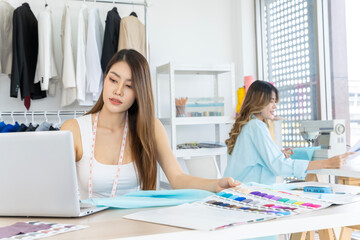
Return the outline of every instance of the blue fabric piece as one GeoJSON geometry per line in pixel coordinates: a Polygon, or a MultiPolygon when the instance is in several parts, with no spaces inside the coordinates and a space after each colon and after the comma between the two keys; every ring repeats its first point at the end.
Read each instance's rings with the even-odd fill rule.
{"type": "Polygon", "coordinates": [[[17,132],[17,131],[20,127],[19,123],[17,121],[14,125],[10,124],[7,124],[1,131],[1,133],[12,132],[17,132]]]}
{"type": "Polygon", "coordinates": [[[257,238],[245,239],[243,240],[277,240],[278,239],[277,236],[269,236],[265,237],[261,237],[257,238]]]}
{"type": "Polygon", "coordinates": [[[6,125],[3,120],[2,122],[1,120],[0,125],[0,133],[4,127],[5,128],[6,125]]]}
{"type": "Polygon", "coordinates": [[[83,203],[90,204],[98,206],[104,206],[116,208],[121,208],[125,209],[138,208],[154,207],[171,206],[198,201],[210,196],[214,195],[214,193],[202,190],[192,189],[183,189],[179,190],[143,191],[139,191],[126,194],[122,196],[111,198],[97,198],[82,200],[83,203]]]}
{"type": "Polygon", "coordinates": [[[272,184],[276,182],[276,176],[287,177],[293,176],[301,179],[305,177],[309,161],[296,159],[286,159],[284,155],[277,146],[272,139],[268,128],[266,124],[258,119],[254,118],[247,123],[242,129],[237,138],[232,154],[228,156],[228,161],[224,176],[227,177],[232,177],[241,182],[255,182],[263,184],[272,184]]]}
{"type": "Polygon", "coordinates": [[[297,148],[293,148],[294,154],[291,155],[291,158],[295,159],[299,159],[311,161],[314,154],[315,150],[320,149],[321,149],[321,146],[317,146],[315,147],[311,147],[297,148]]]}

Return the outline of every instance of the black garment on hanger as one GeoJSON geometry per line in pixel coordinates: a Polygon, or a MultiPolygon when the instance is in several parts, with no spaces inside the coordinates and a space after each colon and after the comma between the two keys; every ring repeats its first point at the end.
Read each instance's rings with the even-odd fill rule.
{"type": "Polygon", "coordinates": [[[41,91],[40,82],[34,85],[34,80],[37,62],[38,50],[38,27],[37,20],[30,8],[29,3],[23,3],[21,6],[14,10],[13,19],[13,55],[11,79],[11,91],[10,96],[17,98],[19,87],[21,94],[21,100],[25,99],[24,104],[28,109],[30,106],[30,99],[40,99],[46,97],[46,91],[41,91]]]}
{"type": "Polygon", "coordinates": [[[50,126],[49,131],[59,131],[60,129],[59,128],[55,128],[52,126],[50,126]]]}
{"type": "Polygon", "coordinates": [[[28,127],[24,124],[22,123],[17,131],[18,132],[25,132],[28,127]]]}
{"type": "Polygon", "coordinates": [[[36,130],[39,125],[34,126],[34,124],[33,126],[31,122],[25,131],[26,132],[31,132],[36,130]]]}
{"type": "Polygon", "coordinates": [[[130,16],[138,17],[136,13],[134,11],[130,13],[130,16]]]}
{"type": "Polygon", "coordinates": [[[117,51],[119,38],[120,24],[121,19],[119,15],[116,7],[115,7],[107,13],[106,23],[105,30],[103,45],[101,60],[101,63],[102,71],[105,72],[106,67],[108,63],[112,57],[117,51]]]}

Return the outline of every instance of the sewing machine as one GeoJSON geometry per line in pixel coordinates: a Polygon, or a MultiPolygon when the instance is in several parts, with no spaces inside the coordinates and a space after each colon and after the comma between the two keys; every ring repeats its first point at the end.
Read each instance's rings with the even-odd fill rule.
{"type": "Polygon", "coordinates": [[[346,135],[345,120],[313,120],[309,121],[302,121],[300,124],[300,133],[303,138],[310,144],[316,146],[321,146],[321,149],[315,150],[312,160],[317,160],[326,159],[346,152],[346,135]]]}

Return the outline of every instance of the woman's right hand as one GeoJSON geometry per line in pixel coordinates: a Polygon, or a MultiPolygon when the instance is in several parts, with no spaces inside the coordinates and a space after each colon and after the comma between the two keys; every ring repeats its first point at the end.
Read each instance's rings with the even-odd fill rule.
{"type": "Polygon", "coordinates": [[[339,155],[335,156],[325,160],[324,162],[325,164],[324,168],[335,169],[341,168],[346,162],[347,158],[351,155],[355,153],[353,152],[349,152],[339,155]]]}

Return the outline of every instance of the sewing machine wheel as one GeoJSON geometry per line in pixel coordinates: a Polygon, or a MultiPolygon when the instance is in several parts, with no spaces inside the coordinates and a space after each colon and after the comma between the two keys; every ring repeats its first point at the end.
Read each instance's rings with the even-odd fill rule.
{"type": "Polygon", "coordinates": [[[339,125],[338,123],[335,127],[335,132],[339,135],[343,134],[345,131],[345,126],[344,125],[339,123],[339,125]]]}

